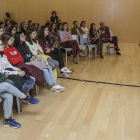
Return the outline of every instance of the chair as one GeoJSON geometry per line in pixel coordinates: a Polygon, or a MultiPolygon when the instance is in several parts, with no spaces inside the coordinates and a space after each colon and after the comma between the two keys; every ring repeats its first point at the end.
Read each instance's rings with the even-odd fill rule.
{"type": "MultiPolygon", "coordinates": [[[[90,48],[95,48],[95,58],[97,55],[97,45],[91,44],[90,43],[90,39],[89,35],[85,34],[81,35],[80,36],[80,48],[84,47],[84,48],[88,49],[85,47],[88,47],[89,55],[89,59],[90,57],[90,48]],[[82,47],[81,47],[81,46],[82,46],[82,47]]],[[[87,51],[85,52],[87,53],[87,51]]],[[[88,54],[86,54],[86,55],[87,55],[88,54]]]]}
{"type": "Polygon", "coordinates": [[[108,48],[108,52],[110,55],[110,47],[111,43],[109,42],[105,43],[103,43],[103,49],[102,47],[103,57],[104,55],[104,46],[107,46],[108,48]]]}
{"type": "MultiPolygon", "coordinates": [[[[73,51],[72,50],[72,48],[63,48],[60,44],[60,48],[64,50],[65,50],[66,62],[67,64],[67,52],[73,51]]],[[[72,35],[72,39],[77,41],[78,43],[78,36],[74,35],[72,35]]],[[[78,61],[79,59],[79,53],[78,55],[78,61]]]]}

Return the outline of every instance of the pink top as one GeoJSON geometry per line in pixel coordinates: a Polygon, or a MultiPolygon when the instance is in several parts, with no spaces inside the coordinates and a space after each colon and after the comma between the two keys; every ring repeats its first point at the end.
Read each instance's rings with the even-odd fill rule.
{"type": "Polygon", "coordinates": [[[60,42],[63,42],[63,40],[68,39],[72,39],[72,37],[70,31],[66,32],[68,31],[60,31],[60,42]]]}
{"type": "Polygon", "coordinates": [[[87,27],[82,28],[84,27],[81,27],[81,28],[84,33],[85,34],[89,34],[89,31],[87,27]]]}

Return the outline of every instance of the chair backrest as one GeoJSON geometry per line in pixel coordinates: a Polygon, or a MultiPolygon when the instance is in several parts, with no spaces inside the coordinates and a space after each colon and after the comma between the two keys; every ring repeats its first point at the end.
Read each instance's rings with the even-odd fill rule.
{"type": "Polygon", "coordinates": [[[77,41],[78,45],[79,43],[78,35],[72,35],[72,39],[77,41]]]}
{"type": "Polygon", "coordinates": [[[89,33],[87,36],[88,36],[88,43],[92,42],[91,41],[89,33]]]}
{"type": "Polygon", "coordinates": [[[88,44],[88,35],[86,34],[82,34],[84,35],[80,35],[80,45],[84,45],[88,44]]]}

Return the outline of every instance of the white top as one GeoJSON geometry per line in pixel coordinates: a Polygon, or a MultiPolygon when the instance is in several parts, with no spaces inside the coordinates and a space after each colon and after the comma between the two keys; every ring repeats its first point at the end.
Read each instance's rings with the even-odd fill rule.
{"type": "Polygon", "coordinates": [[[7,55],[3,55],[3,58],[0,54],[0,73],[5,73],[7,75],[17,75],[18,73],[18,71],[19,69],[11,65],[6,56],[7,55]],[[11,68],[13,70],[15,71],[4,70],[7,68],[11,68]]]}
{"type": "Polygon", "coordinates": [[[31,51],[33,55],[38,55],[38,50],[40,50],[43,54],[43,51],[41,47],[38,42],[37,40],[37,43],[33,42],[33,45],[26,41],[27,42],[25,42],[27,46],[28,46],[30,51],[31,51]]]}
{"type": "Polygon", "coordinates": [[[89,31],[87,27],[82,28],[84,27],[81,27],[81,28],[84,33],[85,34],[89,34],[89,31]]]}

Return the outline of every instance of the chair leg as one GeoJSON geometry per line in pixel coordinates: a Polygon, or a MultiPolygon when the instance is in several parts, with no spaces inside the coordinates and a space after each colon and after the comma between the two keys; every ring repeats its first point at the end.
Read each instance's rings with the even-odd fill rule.
{"type": "Polygon", "coordinates": [[[66,60],[66,64],[67,62],[67,51],[65,49],[66,60]]]}
{"type": "Polygon", "coordinates": [[[90,48],[88,46],[89,56],[89,60],[90,58],[90,48]]]}
{"type": "Polygon", "coordinates": [[[79,60],[79,52],[77,53],[78,57],[78,62],[79,60]]]}
{"type": "Polygon", "coordinates": [[[110,53],[110,44],[108,47],[109,51],[109,55],[110,53]]]}
{"type": "Polygon", "coordinates": [[[97,47],[95,47],[95,57],[97,57],[97,47]]]}
{"type": "Polygon", "coordinates": [[[104,57],[104,45],[102,45],[102,53],[104,57]]]}
{"type": "Polygon", "coordinates": [[[86,60],[87,58],[87,47],[85,50],[86,60]]]}
{"type": "Polygon", "coordinates": [[[35,94],[38,95],[38,87],[35,83],[35,94]]]}
{"type": "Polygon", "coordinates": [[[18,112],[18,114],[20,114],[20,110],[19,99],[20,98],[16,97],[17,106],[18,112]]]}
{"type": "Polygon", "coordinates": [[[13,120],[13,112],[12,110],[11,117],[13,120]]]}

